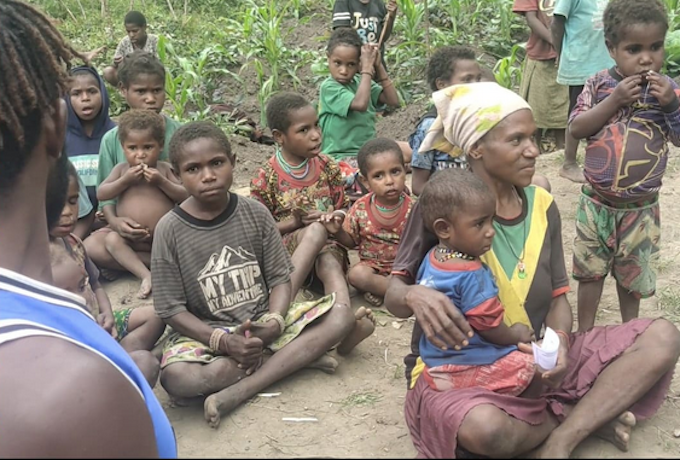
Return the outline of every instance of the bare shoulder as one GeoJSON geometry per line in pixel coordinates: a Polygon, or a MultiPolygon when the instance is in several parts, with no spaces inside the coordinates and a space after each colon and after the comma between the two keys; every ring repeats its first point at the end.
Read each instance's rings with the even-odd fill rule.
{"type": "Polygon", "coordinates": [[[134,385],[122,373],[106,360],[93,352],[61,339],[49,337],[31,337],[0,345],[0,361],[4,370],[0,373],[0,424],[0,457],[118,457],[129,456],[154,457],[158,455],[152,422],[142,396],[134,385]]]}
{"type": "Polygon", "coordinates": [[[109,178],[113,178],[114,179],[118,178],[124,174],[130,167],[130,165],[126,162],[122,162],[124,163],[119,163],[114,166],[109,175],[109,178]]]}
{"type": "Polygon", "coordinates": [[[157,170],[167,177],[176,177],[176,174],[174,169],[170,163],[165,161],[158,161],[156,166],[157,170]]]}

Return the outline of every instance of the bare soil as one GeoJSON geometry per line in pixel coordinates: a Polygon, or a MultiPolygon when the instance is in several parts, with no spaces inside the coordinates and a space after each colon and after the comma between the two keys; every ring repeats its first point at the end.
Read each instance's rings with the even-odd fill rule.
{"type": "MultiPolygon", "coordinates": [[[[403,406],[406,391],[403,358],[408,353],[413,320],[397,320],[384,310],[377,310],[378,325],[374,334],[364,342],[347,358],[336,356],[340,364],[335,376],[305,369],[266,390],[279,395],[271,397],[256,397],[224,418],[219,429],[212,430],[204,420],[202,407],[171,408],[166,391],[158,384],[155,391],[165,408],[176,432],[181,457],[277,458],[296,457],[361,458],[414,458],[416,454],[404,421],[403,406]],[[288,422],[283,417],[313,417],[313,422],[288,422]]],[[[680,326],[680,288],[675,277],[680,268],[680,177],[677,157],[672,158],[661,195],[663,214],[663,249],[658,267],[659,275],[657,297],[643,301],[640,316],[665,316],[680,326]]],[[[680,440],[673,435],[680,426],[680,413],[677,408],[680,385],[676,380],[664,405],[655,417],[638,425],[632,436],[630,452],[623,453],[604,441],[589,438],[573,455],[578,458],[625,458],[680,457],[680,440]]],[[[538,172],[547,176],[552,183],[554,196],[561,212],[567,268],[571,269],[571,256],[574,233],[574,212],[580,186],[561,178],[557,173],[562,160],[560,152],[539,158],[538,172]]],[[[232,136],[232,145],[237,157],[233,189],[238,193],[247,194],[249,182],[259,168],[274,152],[273,147],[251,142],[246,137],[232,136]]],[[[323,53],[331,15],[319,8],[307,22],[285,23],[291,30],[285,42],[323,53]]],[[[378,135],[404,141],[426,109],[424,100],[379,118],[378,135]]],[[[256,94],[256,78],[247,68],[242,75],[247,84],[242,90],[227,82],[219,91],[223,102],[236,104],[255,120],[260,117],[256,94]]],[[[134,297],[140,283],[130,276],[104,285],[115,308],[151,305],[151,300],[140,301],[134,297]]],[[[601,304],[597,325],[620,323],[614,283],[608,279],[601,304]]],[[[319,97],[309,68],[297,72],[304,84],[298,90],[312,102],[319,97]]],[[[572,291],[568,296],[576,314],[575,284],[572,280],[572,291]]],[[[355,308],[363,304],[363,296],[354,296],[353,303],[355,308]]],[[[293,89],[286,82],[285,89],[293,89]]]]}
{"type": "MultiPolygon", "coordinates": [[[[377,330],[347,358],[337,357],[340,365],[335,376],[305,369],[265,391],[281,394],[273,397],[256,397],[227,416],[218,430],[211,430],[203,419],[202,407],[170,408],[167,395],[159,384],[155,391],[165,407],[176,432],[181,457],[263,457],[274,458],[297,457],[412,458],[416,455],[404,421],[403,404],[406,391],[404,376],[403,357],[407,354],[413,322],[399,320],[379,309],[377,330]],[[314,422],[284,422],[283,417],[314,417],[314,422]]],[[[680,326],[680,292],[675,275],[680,268],[680,199],[680,177],[677,158],[673,158],[661,196],[663,215],[663,248],[659,265],[658,296],[642,302],[641,316],[665,316],[680,326]]],[[[623,453],[604,441],[592,438],[582,444],[574,454],[579,458],[603,458],[680,457],[680,440],[672,434],[680,427],[678,407],[680,385],[676,379],[664,405],[655,417],[638,425],[633,434],[630,452],[623,453]]],[[[560,153],[540,157],[538,171],[551,179],[554,196],[562,213],[567,269],[571,267],[571,249],[574,233],[574,212],[579,186],[559,177],[557,173],[562,157],[560,153]]],[[[245,145],[237,144],[235,149],[240,157],[236,178],[236,191],[247,194],[246,185],[258,166],[271,155],[271,148],[243,141],[245,145]]],[[[151,301],[138,301],[133,295],[138,288],[138,282],[129,276],[105,285],[115,307],[150,305],[151,301]]],[[[408,107],[390,115],[380,122],[378,133],[404,139],[419,113],[408,107]],[[403,126],[400,135],[395,126],[403,126]]],[[[597,324],[620,323],[614,284],[609,280],[606,284],[597,324]]],[[[364,304],[362,296],[354,296],[354,307],[364,304]]],[[[575,309],[575,291],[571,291],[569,298],[575,309]]]]}

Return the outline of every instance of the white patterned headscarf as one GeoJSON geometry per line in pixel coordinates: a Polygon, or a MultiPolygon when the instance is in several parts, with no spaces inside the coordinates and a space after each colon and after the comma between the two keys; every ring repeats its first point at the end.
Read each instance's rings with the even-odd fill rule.
{"type": "Polygon", "coordinates": [[[438,150],[442,152],[452,154],[456,151],[458,145],[466,155],[478,141],[504,119],[515,112],[524,109],[531,109],[528,103],[518,95],[494,82],[481,82],[451,86],[433,93],[433,99],[438,115],[428,132],[419,149],[420,151],[438,150]]]}

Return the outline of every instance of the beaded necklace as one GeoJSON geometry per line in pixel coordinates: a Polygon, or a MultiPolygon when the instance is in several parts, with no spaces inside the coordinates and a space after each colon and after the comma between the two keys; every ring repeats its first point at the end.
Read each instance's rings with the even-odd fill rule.
{"type": "Polygon", "coordinates": [[[383,213],[391,213],[396,211],[400,208],[404,201],[404,194],[400,195],[398,203],[393,207],[392,208],[388,207],[384,207],[379,205],[376,199],[376,195],[374,194],[371,198],[371,203],[375,206],[377,210],[383,213]]]}
{"type": "Polygon", "coordinates": [[[297,166],[294,166],[287,163],[282,154],[280,148],[277,148],[276,153],[276,159],[279,164],[284,171],[292,177],[299,180],[305,178],[309,172],[310,168],[309,162],[309,158],[307,158],[297,166]],[[299,171],[304,168],[304,170],[300,175],[299,171]]]}
{"type": "Polygon", "coordinates": [[[440,262],[445,262],[452,259],[460,259],[470,261],[476,260],[476,258],[467,254],[448,248],[440,244],[436,248],[436,253],[440,256],[439,258],[440,262]]]}

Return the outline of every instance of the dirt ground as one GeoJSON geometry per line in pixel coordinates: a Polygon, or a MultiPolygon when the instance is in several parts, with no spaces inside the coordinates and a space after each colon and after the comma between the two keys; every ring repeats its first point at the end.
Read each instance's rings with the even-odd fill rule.
{"type": "MultiPolygon", "coordinates": [[[[202,407],[171,408],[165,392],[159,384],[155,390],[163,404],[176,431],[180,457],[264,457],[273,458],[296,457],[413,458],[416,454],[404,422],[403,409],[405,387],[403,360],[408,351],[412,322],[397,320],[385,311],[378,311],[378,324],[375,333],[346,358],[338,357],[340,365],[335,375],[328,375],[318,371],[304,370],[266,390],[276,396],[254,398],[225,418],[218,430],[211,430],[203,419],[202,407]],[[311,417],[316,421],[306,422],[283,421],[287,417],[311,417]]],[[[680,200],[680,181],[679,160],[673,156],[661,196],[663,215],[663,248],[659,265],[658,296],[642,303],[641,316],[666,316],[680,326],[680,291],[674,276],[680,267],[680,200]]],[[[680,426],[679,397],[680,383],[675,381],[666,402],[656,417],[640,424],[633,434],[630,452],[624,454],[611,445],[596,439],[588,440],[574,453],[577,458],[601,458],[680,457],[680,440],[672,435],[680,426]]],[[[549,178],[562,215],[567,267],[571,267],[571,244],[574,234],[574,210],[579,186],[560,178],[557,173],[562,157],[559,152],[539,158],[538,171],[549,178]]],[[[247,186],[257,167],[272,154],[272,148],[252,143],[244,138],[235,138],[233,146],[239,157],[234,187],[239,193],[247,193],[247,186]]],[[[404,139],[422,112],[422,106],[413,105],[394,113],[379,121],[379,134],[404,139]]],[[[128,276],[105,286],[116,307],[150,305],[151,301],[138,301],[132,294],[138,289],[138,282],[128,276]]],[[[619,323],[614,283],[607,281],[597,324],[619,323]]],[[[355,307],[362,304],[360,295],[354,298],[355,307]]],[[[568,299],[575,305],[575,293],[571,292],[568,299]]]]}

